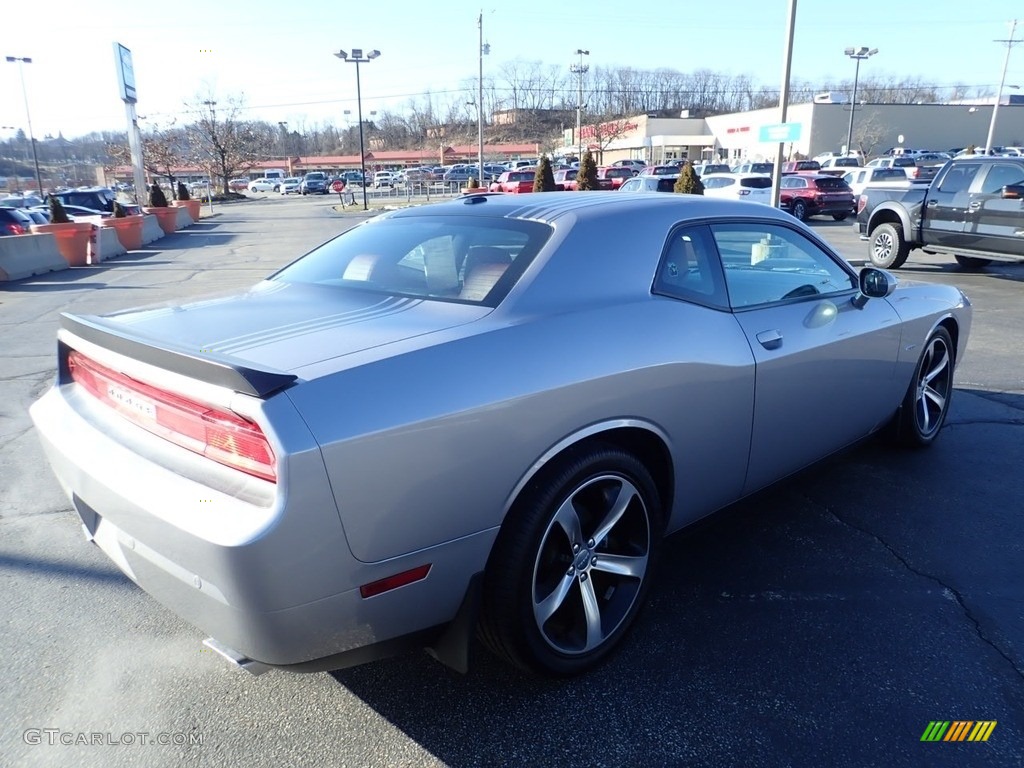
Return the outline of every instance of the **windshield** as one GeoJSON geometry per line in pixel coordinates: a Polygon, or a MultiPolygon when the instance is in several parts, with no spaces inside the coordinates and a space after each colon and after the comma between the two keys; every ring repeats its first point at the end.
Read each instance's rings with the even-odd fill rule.
{"type": "Polygon", "coordinates": [[[352,229],[316,249],[274,275],[271,280],[309,283],[426,299],[449,300],[494,306],[500,302],[550,235],[550,226],[535,222],[478,216],[425,215],[405,218],[378,219],[352,229]]]}

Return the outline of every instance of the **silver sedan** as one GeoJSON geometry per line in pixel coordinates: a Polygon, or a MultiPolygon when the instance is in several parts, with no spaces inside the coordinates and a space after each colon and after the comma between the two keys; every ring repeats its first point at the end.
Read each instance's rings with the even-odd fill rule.
{"type": "Polygon", "coordinates": [[[103,316],[62,316],[57,382],[31,409],[47,455],[90,537],[134,582],[208,635],[210,645],[252,671],[272,666],[301,671],[341,668],[417,645],[462,670],[474,634],[499,656],[535,674],[570,675],[590,670],[616,647],[633,622],[651,584],[662,537],[878,431],[915,448],[933,443],[943,426],[971,323],[971,305],[958,289],[941,285],[902,285],[881,269],[854,270],[799,220],[768,206],[683,195],[586,192],[475,196],[381,215],[333,239],[240,295],[103,316]]]}

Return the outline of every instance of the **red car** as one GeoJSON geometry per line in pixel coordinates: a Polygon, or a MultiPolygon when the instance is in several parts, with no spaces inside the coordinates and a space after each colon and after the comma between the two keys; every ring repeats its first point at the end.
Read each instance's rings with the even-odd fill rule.
{"type": "Polygon", "coordinates": [[[575,191],[577,188],[577,183],[578,169],[563,169],[555,171],[553,175],[555,183],[557,188],[564,191],[575,191]]]}
{"type": "Polygon", "coordinates": [[[780,180],[780,207],[802,221],[813,215],[831,215],[836,222],[846,219],[854,210],[854,196],[851,188],[842,178],[826,175],[815,175],[810,172],[783,176],[780,180]]]}
{"type": "Polygon", "coordinates": [[[607,187],[617,191],[624,181],[634,176],[633,168],[621,166],[605,166],[597,168],[597,174],[602,189],[607,187]],[[606,181],[611,183],[608,185],[605,184],[606,181]]]}
{"type": "Polygon", "coordinates": [[[489,187],[489,191],[494,192],[501,192],[517,194],[524,193],[529,193],[533,191],[535,173],[535,169],[518,169],[504,172],[489,187]]]}

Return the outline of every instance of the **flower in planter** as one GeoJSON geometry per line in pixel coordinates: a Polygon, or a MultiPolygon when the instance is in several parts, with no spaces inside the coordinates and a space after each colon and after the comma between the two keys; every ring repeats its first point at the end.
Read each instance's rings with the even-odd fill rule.
{"type": "Polygon", "coordinates": [[[169,206],[166,196],[158,184],[155,183],[151,185],[150,192],[150,203],[151,207],[163,207],[165,208],[169,206]]]}
{"type": "Polygon", "coordinates": [[[113,206],[113,216],[116,218],[124,218],[128,216],[126,208],[118,201],[114,201],[113,206]]]}
{"type": "Polygon", "coordinates": [[[59,198],[52,196],[48,199],[49,204],[50,224],[61,224],[70,223],[70,219],[67,214],[59,198]]]}
{"type": "Polygon", "coordinates": [[[189,192],[187,188],[184,183],[178,181],[177,185],[176,198],[179,201],[187,201],[191,199],[189,192]]]}

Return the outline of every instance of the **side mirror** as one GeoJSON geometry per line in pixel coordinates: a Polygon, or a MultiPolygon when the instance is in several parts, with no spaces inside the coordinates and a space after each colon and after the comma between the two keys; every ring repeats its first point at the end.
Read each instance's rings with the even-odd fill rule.
{"type": "Polygon", "coordinates": [[[890,296],[895,290],[898,284],[898,279],[890,273],[884,270],[872,267],[864,267],[859,274],[859,293],[851,299],[855,307],[862,308],[870,298],[884,298],[890,296]]]}
{"type": "Polygon", "coordinates": [[[1024,198],[1024,184],[1016,184],[1012,185],[1007,185],[1001,188],[1001,199],[1020,199],[1024,198]]]}

